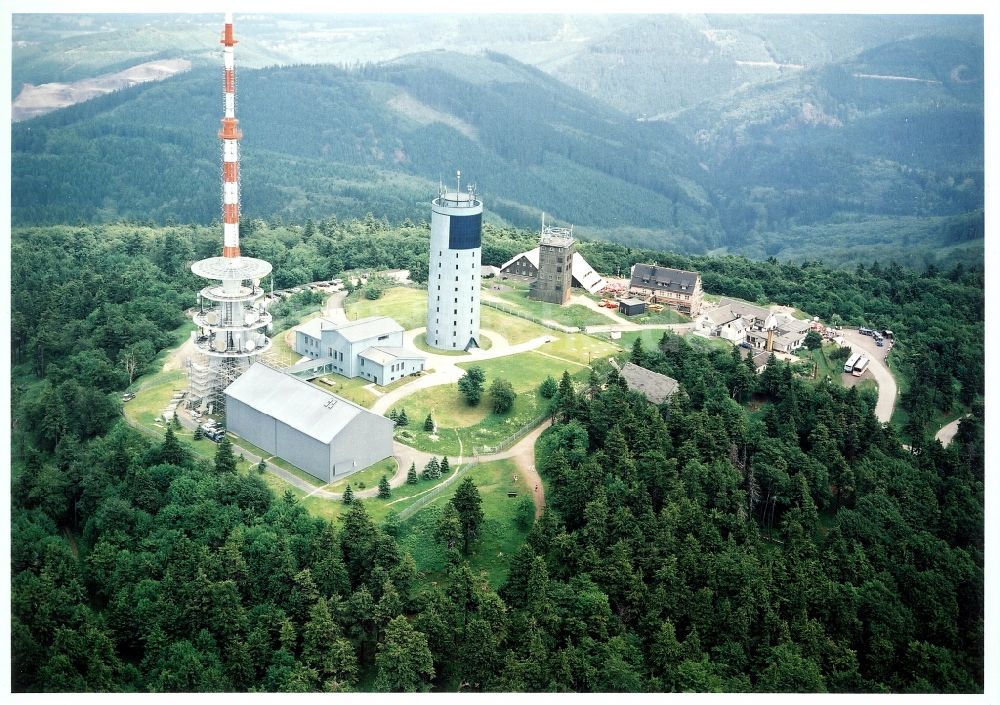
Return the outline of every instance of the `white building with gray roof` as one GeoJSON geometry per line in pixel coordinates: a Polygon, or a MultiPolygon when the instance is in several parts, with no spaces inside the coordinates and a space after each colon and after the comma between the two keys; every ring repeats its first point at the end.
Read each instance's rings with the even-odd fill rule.
{"type": "Polygon", "coordinates": [[[280,457],[325,482],[330,482],[367,467],[393,454],[393,422],[343,398],[321,389],[305,381],[257,362],[225,389],[228,430],[271,454],[280,457]]]}
{"type": "Polygon", "coordinates": [[[376,316],[340,324],[321,318],[314,319],[298,327],[295,332],[294,351],[309,358],[314,362],[304,361],[296,366],[296,370],[311,373],[335,372],[346,377],[360,377],[384,385],[423,370],[426,360],[425,356],[403,347],[403,327],[390,317],[376,316]]]}

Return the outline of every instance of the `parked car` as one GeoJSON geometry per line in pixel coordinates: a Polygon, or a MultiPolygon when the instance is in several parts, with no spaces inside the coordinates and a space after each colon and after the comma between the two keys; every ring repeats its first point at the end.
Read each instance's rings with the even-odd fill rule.
{"type": "Polygon", "coordinates": [[[128,392],[127,393],[123,393],[122,398],[122,402],[127,402],[135,398],[136,394],[128,392]]]}

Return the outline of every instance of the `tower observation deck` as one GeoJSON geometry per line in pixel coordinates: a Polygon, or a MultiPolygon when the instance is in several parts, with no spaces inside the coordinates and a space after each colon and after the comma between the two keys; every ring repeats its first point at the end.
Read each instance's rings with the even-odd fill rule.
{"type": "Polygon", "coordinates": [[[480,325],[480,282],[482,203],[476,196],[474,187],[468,187],[466,192],[461,191],[461,173],[457,172],[457,191],[451,192],[441,189],[439,196],[432,201],[431,235],[428,280],[428,300],[426,342],[430,347],[451,350],[479,347],[480,325]]]}
{"type": "Polygon", "coordinates": [[[227,12],[222,40],[224,64],[224,97],[225,113],[219,134],[223,148],[223,249],[222,256],[201,260],[192,265],[192,273],[212,282],[199,292],[199,310],[193,318],[197,328],[192,334],[195,352],[188,363],[189,403],[204,410],[219,412],[224,408],[224,389],[271,347],[271,341],[267,335],[273,321],[261,300],[265,293],[260,281],[272,272],[271,264],[262,260],[241,256],[239,246],[239,141],[242,136],[235,115],[235,73],[233,50],[234,44],[232,14],[227,12]]]}

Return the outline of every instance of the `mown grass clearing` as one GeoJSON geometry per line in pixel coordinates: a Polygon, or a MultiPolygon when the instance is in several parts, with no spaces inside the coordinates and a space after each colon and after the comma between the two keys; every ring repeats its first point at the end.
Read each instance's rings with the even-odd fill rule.
{"type": "Polygon", "coordinates": [[[651,312],[647,310],[647,313],[637,316],[626,317],[632,322],[639,324],[663,324],[686,323],[691,322],[691,318],[673,309],[665,308],[657,313],[651,312]]]}
{"type": "Polygon", "coordinates": [[[544,413],[550,402],[539,395],[537,390],[542,381],[550,375],[558,381],[566,369],[574,379],[585,379],[589,374],[589,369],[533,351],[490,360],[462,362],[459,366],[466,369],[474,365],[481,366],[486,375],[483,396],[478,406],[469,407],[459,393],[455,383],[420,390],[400,402],[396,408],[405,408],[411,424],[403,429],[397,429],[397,438],[418,449],[439,454],[456,455],[461,451],[467,456],[477,447],[496,445],[544,413]],[[517,394],[513,409],[508,413],[499,415],[492,412],[488,390],[490,384],[497,378],[508,379],[517,394]],[[423,422],[429,412],[437,425],[436,437],[423,430],[423,422]]]}
{"type": "MultiPolygon", "coordinates": [[[[468,560],[474,572],[485,572],[490,585],[495,589],[504,583],[508,574],[511,561],[527,535],[527,531],[519,527],[515,522],[517,506],[522,498],[531,496],[531,489],[512,460],[499,460],[478,465],[468,471],[476,485],[482,500],[483,522],[478,540],[474,543],[468,560]],[[508,497],[509,492],[517,493],[515,497],[508,497]]],[[[434,539],[434,532],[443,507],[453,496],[461,481],[453,483],[418,512],[402,523],[397,540],[401,548],[413,557],[418,569],[418,585],[428,586],[445,579],[446,547],[434,539]]]]}
{"type": "Polygon", "coordinates": [[[559,305],[535,300],[528,297],[528,290],[523,288],[502,291],[491,291],[490,294],[502,300],[504,304],[540,319],[553,321],[562,325],[573,326],[581,328],[590,325],[601,325],[609,323],[608,317],[579,304],[559,305]]]}
{"type": "Polygon", "coordinates": [[[541,336],[553,335],[555,331],[527,320],[508,314],[487,306],[481,306],[481,327],[490,330],[496,331],[505,338],[510,344],[514,345],[525,342],[541,336]]]}
{"type": "Polygon", "coordinates": [[[390,479],[394,476],[397,470],[397,462],[395,458],[391,457],[375,463],[367,468],[354,473],[323,488],[333,492],[343,492],[349,483],[354,490],[360,490],[378,486],[380,479],[383,475],[390,479]]]}
{"type": "Polygon", "coordinates": [[[385,291],[379,299],[369,301],[358,292],[351,294],[345,301],[345,310],[350,320],[355,320],[372,316],[390,316],[407,331],[426,326],[427,294],[426,290],[406,287],[393,287],[385,291]]]}
{"type": "Polygon", "coordinates": [[[377,396],[364,387],[372,383],[362,377],[348,378],[336,373],[331,373],[311,380],[311,383],[321,389],[335,394],[366,408],[370,407],[376,401],[377,396]]]}

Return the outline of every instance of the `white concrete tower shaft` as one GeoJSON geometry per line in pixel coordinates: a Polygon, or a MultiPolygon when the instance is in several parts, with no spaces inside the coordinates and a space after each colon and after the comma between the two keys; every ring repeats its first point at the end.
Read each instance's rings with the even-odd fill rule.
{"type": "Polygon", "coordinates": [[[471,189],[467,192],[442,192],[432,203],[431,235],[428,280],[428,301],[426,343],[432,347],[451,350],[478,346],[480,339],[480,284],[482,203],[471,189]]]}
{"type": "Polygon", "coordinates": [[[223,143],[223,197],[224,257],[239,257],[239,213],[240,207],[239,184],[239,141],[242,136],[235,114],[235,79],[234,46],[237,42],[233,35],[233,20],[232,13],[226,13],[223,36],[220,42],[223,46],[224,68],[224,116],[222,120],[222,128],[218,134],[223,143]]]}

